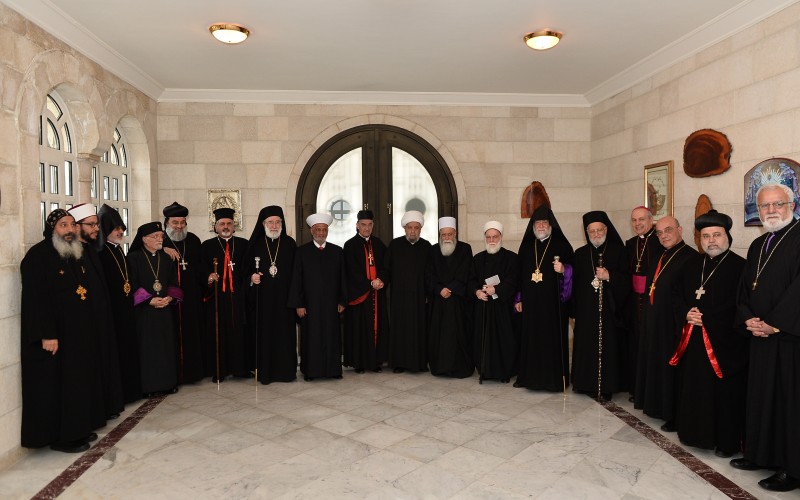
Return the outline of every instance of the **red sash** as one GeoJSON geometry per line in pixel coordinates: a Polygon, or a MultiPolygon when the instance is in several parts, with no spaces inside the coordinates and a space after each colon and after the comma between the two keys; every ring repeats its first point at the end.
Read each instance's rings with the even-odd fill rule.
{"type": "MultiPolygon", "coordinates": [[[[348,305],[358,305],[364,302],[371,292],[373,295],[373,324],[374,344],[377,345],[378,321],[378,297],[377,290],[371,289],[352,301],[348,302],[348,305]]],[[[365,255],[366,273],[371,283],[377,278],[377,270],[374,263],[370,263],[370,255],[372,250],[371,239],[364,248],[365,255]]]]}
{"type": "MultiPolygon", "coordinates": [[[[681,338],[677,350],[668,363],[672,366],[676,366],[684,353],[688,345],[694,325],[687,323],[683,326],[681,338]]],[[[705,327],[701,326],[705,348],[710,362],[718,378],[723,378],[723,374],[716,357],[705,327]]]]}

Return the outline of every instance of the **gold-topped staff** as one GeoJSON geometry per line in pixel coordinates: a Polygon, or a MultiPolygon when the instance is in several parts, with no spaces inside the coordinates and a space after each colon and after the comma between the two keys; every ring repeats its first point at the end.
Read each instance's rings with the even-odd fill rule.
{"type": "MultiPolygon", "coordinates": [[[[598,374],[597,397],[597,402],[602,402],[602,363],[603,341],[603,320],[602,316],[603,312],[603,280],[599,279],[595,275],[595,279],[598,281],[596,289],[598,293],[598,310],[599,314],[598,327],[598,374]]],[[[600,268],[604,267],[603,253],[599,253],[598,256],[597,267],[600,268]]]]}
{"type": "MultiPolygon", "coordinates": [[[[255,368],[254,373],[256,392],[258,391],[259,380],[258,375],[258,366],[259,352],[258,348],[259,326],[259,307],[260,309],[259,295],[260,281],[256,285],[255,318],[255,368]]],[[[256,274],[260,274],[259,270],[261,257],[254,257],[256,274]]]]}

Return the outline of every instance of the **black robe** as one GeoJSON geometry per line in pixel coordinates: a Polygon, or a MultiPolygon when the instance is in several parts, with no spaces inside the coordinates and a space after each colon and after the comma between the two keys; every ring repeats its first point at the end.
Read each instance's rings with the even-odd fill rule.
{"type": "Polygon", "coordinates": [[[375,290],[371,287],[372,276],[378,278],[379,271],[384,264],[386,247],[381,240],[373,236],[369,237],[369,242],[357,234],[346,242],[343,247],[348,307],[345,312],[343,355],[344,359],[343,364],[358,369],[373,369],[381,366],[388,359],[388,321],[385,289],[375,290]],[[371,246],[372,262],[368,261],[371,246]]]}
{"type": "Polygon", "coordinates": [[[98,255],[103,266],[109,292],[111,312],[114,323],[117,341],[118,355],[124,401],[129,404],[142,398],[138,337],[136,333],[134,318],[133,291],[130,282],[130,273],[127,262],[127,258],[124,254],[121,246],[106,242],[98,255]],[[126,275],[129,288],[128,294],[124,289],[126,275]]]}
{"type": "Polygon", "coordinates": [[[297,366],[297,335],[295,310],[287,305],[297,245],[294,239],[284,234],[275,240],[269,239],[267,244],[263,239],[249,244],[248,277],[256,272],[254,257],[260,257],[259,270],[262,274],[260,285],[248,286],[248,320],[249,338],[257,341],[257,355],[258,379],[263,384],[274,382],[290,382],[296,380],[297,366]],[[270,251],[275,260],[277,271],[274,277],[270,275],[270,251]],[[269,253],[266,247],[269,243],[269,253]]]}
{"type": "Polygon", "coordinates": [[[675,368],[669,365],[669,361],[674,353],[679,339],[679,326],[675,319],[673,297],[673,289],[682,277],[684,264],[692,257],[697,255],[696,251],[682,241],[666,251],[652,263],[648,270],[646,283],[648,295],[645,299],[644,318],[645,327],[640,338],[636,379],[635,408],[644,410],[645,414],[668,421],[673,420],[675,408],[675,368]],[[652,285],[660,258],[662,266],[656,282],[653,294],[653,304],[650,303],[649,291],[652,285]]]}
{"type": "MultiPolygon", "coordinates": [[[[621,347],[621,365],[622,385],[632,396],[635,392],[635,386],[638,352],[638,346],[644,327],[644,303],[648,298],[647,292],[637,293],[631,282],[631,292],[628,296],[625,307],[626,328],[621,347]]],[[[646,282],[646,276],[648,267],[658,259],[664,250],[656,235],[654,227],[642,237],[636,236],[626,241],[626,249],[629,266],[628,273],[632,282],[637,279],[646,282]]]]}
{"type": "Polygon", "coordinates": [[[252,368],[252,342],[246,338],[245,321],[245,300],[246,288],[249,284],[249,275],[246,270],[248,264],[243,260],[247,253],[248,240],[235,236],[230,238],[228,243],[230,258],[234,264],[232,274],[229,265],[226,273],[224,262],[226,240],[216,236],[202,243],[201,248],[203,264],[203,281],[206,285],[205,298],[205,359],[204,364],[206,376],[217,377],[217,361],[219,365],[219,377],[222,381],[226,376],[248,377],[252,368]],[[217,258],[217,273],[220,279],[208,286],[208,276],[214,271],[213,258],[217,258]]]}
{"type": "Polygon", "coordinates": [[[388,361],[391,367],[402,368],[412,372],[427,372],[427,325],[425,273],[431,246],[427,240],[421,238],[412,245],[404,235],[391,241],[385,256],[384,270],[380,277],[389,287],[390,319],[388,361]]]}
{"type": "Polygon", "coordinates": [[[206,288],[207,279],[208,275],[203,273],[203,262],[201,256],[201,243],[198,237],[192,233],[187,233],[187,237],[183,241],[175,242],[168,237],[164,237],[163,248],[172,248],[177,250],[181,256],[180,260],[171,262],[176,270],[177,282],[184,294],[183,301],[172,308],[174,315],[174,322],[176,329],[179,383],[192,383],[201,380],[205,375],[206,371],[204,365],[204,338],[203,295],[206,288]]]}
{"type": "Polygon", "coordinates": [[[430,370],[433,375],[463,378],[471,376],[474,372],[472,333],[467,287],[472,257],[471,245],[460,240],[449,258],[442,255],[439,244],[432,246],[428,258],[426,272],[426,284],[431,302],[431,307],[428,334],[428,353],[430,370]],[[452,295],[446,299],[439,295],[444,288],[451,289],[452,295]]]}
{"type": "Polygon", "coordinates": [[[134,298],[134,312],[138,337],[142,393],[146,394],[172,390],[178,384],[177,343],[172,310],[182,298],[182,292],[177,286],[176,268],[172,267],[170,258],[162,249],[151,255],[145,248],[130,252],[128,261],[134,298]],[[173,300],[167,308],[156,308],[150,305],[151,298],[173,296],[173,300]],[[156,275],[162,288],[158,291],[154,289],[156,275]]]}
{"type": "Polygon", "coordinates": [[[767,251],[775,250],[765,266],[766,255],[761,257],[762,273],[758,276],[756,291],[751,288],[756,279],[758,260],[765,240],[770,234],[762,235],[753,242],[748,250],[747,261],[740,286],[736,319],[739,330],[747,333],[743,322],[756,316],[781,331],[766,337],[751,336],[746,413],[744,457],[760,465],[781,467],[793,478],[800,478],[800,366],[800,264],[800,223],[796,222],[778,232],[767,251]],[[778,245],[778,240],[785,235],[784,240],[778,245]]]}
{"type": "Polygon", "coordinates": [[[308,314],[301,319],[300,338],[300,369],[306,378],[328,377],[333,378],[342,377],[342,367],[341,323],[337,305],[346,305],[345,279],[342,248],[327,241],[322,250],[312,241],[297,248],[288,302],[290,308],[305,308],[308,314]]]}
{"type": "Polygon", "coordinates": [[[595,290],[592,284],[598,262],[598,254],[603,253],[603,267],[608,270],[610,279],[602,282],[602,367],[600,392],[605,395],[623,390],[621,379],[622,338],[625,334],[625,320],[623,308],[630,292],[631,277],[628,271],[627,254],[622,246],[607,240],[605,244],[596,249],[591,243],[576,250],[573,265],[572,294],[572,315],[575,319],[572,361],[572,376],[573,390],[597,396],[598,388],[598,378],[600,299],[599,290],[595,290]]]}
{"type": "Polygon", "coordinates": [[[471,297],[473,312],[473,358],[481,378],[507,381],[516,374],[518,342],[513,326],[514,302],[518,289],[519,265],[516,253],[501,247],[495,255],[482,251],[473,257],[468,285],[468,293],[471,297]],[[479,300],[474,293],[485,285],[485,279],[497,276],[501,282],[495,288],[496,298],[489,297],[488,301],[479,300]]]}
{"type": "Polygon", "coordinates": [[[102,337],[104,333],[93,319],[95,295],[106,291],[88,287],[79,261],[59,257],[49,237],[30,248],[22,260],[21,347],[22,405],[21,446],[39,447],[51,444],[66,444],[86,437],[95,429],[104,425],[108,415],[103,396],[102,337]],[[42,339],[57,339],[59,344],[55,356],[42,348],[42,339]],[[81,299],[79,286],[86,290],[81,299]]]}
{"type": "Polygon", "coordinates": [[[567,241],[550,237],[543,242],[535,239],[532,245],[521,245],[519,257],[521,271],[520,280],[522,311],[518,376],[515,385],[537,390],[560,391],[570,384],[568,332],[568,310],[566,302],[570,297],[564,295],[564,288],[571,278],[571,265],[573,261],[573,250],[567,241]],[[537,283],[531,280],[536,267],[534,245],[538,250],[538,255],[541,265],[542,281],[537,283]],[[561,275],[555,272],[552,263],[557,254],[565,267],[565,274],[561,275]],[[548,248],[547,241],[552,241],[548,248]]]}
{"type": "Polygon", "coordinates": [[[677,367],[675,425],[681,442],[687,445],[710,449],[718,448],[729,453],[739,453],[743,436],[748,348],[748,338],[734,330],[733,319],[736,310],[737,288],[746,260],[729,251],[711,259],[706,255],[695,255],[685,264],[676,288],[674,297],[675,319],[679,329],[686,329],[689,336],[685,351],[674,363],[677,367]],[[692,307],[697,307],[702,314],[703,326],[686,327],[686,315],[692,307]],[[722,375],[720,379],[715,371],[704,341],[703,327],[706,331],[715,360],[722,375]],[[706,279],[699,300],[696,291],[700,288],[701,274],[706,279]]]}

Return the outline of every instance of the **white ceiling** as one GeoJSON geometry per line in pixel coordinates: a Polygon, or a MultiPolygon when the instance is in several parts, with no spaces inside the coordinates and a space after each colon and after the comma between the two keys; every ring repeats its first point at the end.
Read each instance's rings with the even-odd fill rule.
{"type": "Polygon", "coordinates": [[[456,103],[586,106],[611,96],[659,70],[757,22],[799,0],[293,0],[280,2],[257,0],[0,0],[156,99],[299,102],[456,103]],[[213,39],[206,28],[214,22],[242,23],[253,33],[241,46],[227,46],[213,39]],[[555,49],[538,53],[527,48],[521,39],[526,32],[543,28],[564,31],[564,39],[555,49]]]}

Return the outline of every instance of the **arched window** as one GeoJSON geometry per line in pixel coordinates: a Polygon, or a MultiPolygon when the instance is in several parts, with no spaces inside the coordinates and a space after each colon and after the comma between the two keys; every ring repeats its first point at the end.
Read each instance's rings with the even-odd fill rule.
{"type": "Polygon", "coordinates": [[[40,148],[39,181],[41,199],[40,204],[40,214],[42,229],[48,214],[56,208],[71,208],[76,202],[76,179],[77,157],[72,146],[75,140],[71,135],[70,119],[64,102],[56,92],[47,95],[45,107],[40,117],[39,124],[39,144],[40,148]]]}
{"type": "MultiPolygon", "coordinates": [[[[127,228],[125,236],[128,236],[131,232],[132,219],[130,197],[131,188],[130,184],[131,178],[129,164],[127,141],[119,127],[114,129],[113,140],[109,149],[102,157],[100,162],[92,168],[91,185],[91,197],[95,205],[99,207],[103,204],[107,204],[119,212],[127,228]]],[[[128,242],[124,246],[127,252],[128,242]]]]}

